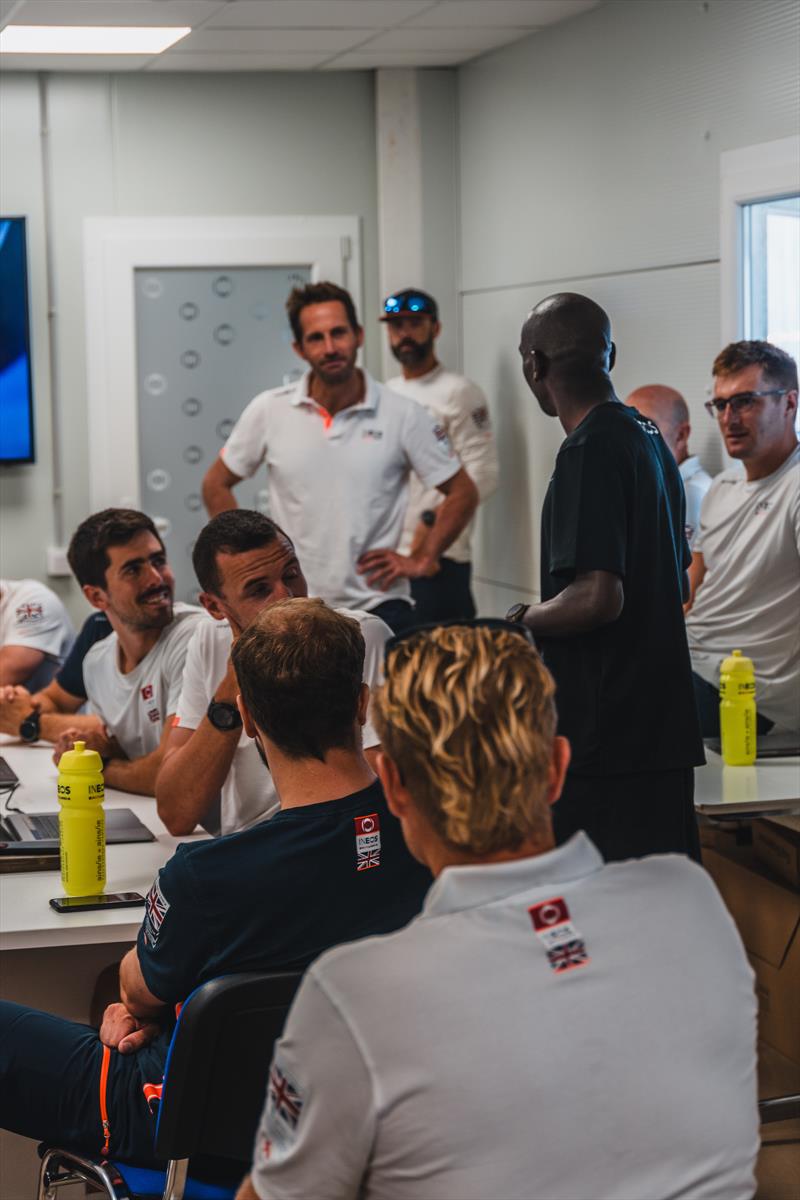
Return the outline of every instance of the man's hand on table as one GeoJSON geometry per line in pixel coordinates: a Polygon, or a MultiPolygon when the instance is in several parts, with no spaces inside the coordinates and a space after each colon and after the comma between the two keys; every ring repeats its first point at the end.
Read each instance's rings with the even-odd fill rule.
{"type": "Polygon", "coordinates": [[[34,702],[31,694],[23,685],[6,685],[0,688],[0,731],[15,737],[19,735],[19,729],[22,722],[38,705],[34,702]]]}
{"type": "Polygon", "coordinates": [[[79,740],[85,743],[86,749],[97,751],[104,760],[116,757],[122,757],[120,749],[115,739],[110,737],[102,731],[90,729],[70,728],[62,733],[54,745],[53,761],[57,766],[62,754],[73,749],[74,743],[79,740]]]}
{"type": "Polygon", "coordinates": [[[108,1006],[105,1011],[99,1033],[100,1042],[124,1055],[136,1053],[150,1043],[160,1033],[160,1027],[157,1023],[141,1022],[131,1014],[122,1002],[117,1002],[108,1006]]]}

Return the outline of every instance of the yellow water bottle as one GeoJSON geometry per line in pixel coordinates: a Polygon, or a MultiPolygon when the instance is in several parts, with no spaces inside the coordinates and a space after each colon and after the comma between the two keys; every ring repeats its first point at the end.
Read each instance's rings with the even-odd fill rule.
{"type": "Polygon", "coordinates": [[[755,680],[753,662],[739,650],[734,650],[732,654],[722,662],[720,672],[720,723],[722,758],[728,766],[750,766],[755,762],[757,749],[756,726],[755,680]]]}
{"type": "Polygon", "coordinates": [[[101,758],[97,751],[87,750],[83,741],[76,741],[72,750],[63,753],[59,761],[58,796],[60,805],[59,824],[62,885],[67,896],[99,895],[105,890],[106,881],[105,816],[103,807],[104,787],[101,758]]]}

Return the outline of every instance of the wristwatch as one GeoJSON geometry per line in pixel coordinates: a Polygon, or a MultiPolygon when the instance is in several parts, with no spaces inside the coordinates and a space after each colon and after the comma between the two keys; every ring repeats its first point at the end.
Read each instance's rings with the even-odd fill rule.
{"type": "Polygon", "coordinates": [[[26,742],[31,743],[36,742],[40,736],[40,727],[41,715],[38,709],[33,709],[22,721],[19,727],[19,737],[26,742]]]}
{"type": "Polygon", "coordinates": [[[242,718],[236,705],[228,702],[218,701],[212,698],[207,710],[208,719],[215,728],[223,732],[231,731],[242,727],[242,718]]]}
{"type": "Polygon", "coordinates": [[[505,620],[512,623],[518,623],[522,622],[529,605],[520,602],[512,606],[508,611],[505,620]]]}
{"type": "Polygon", "coordinates": [[[436,513],[434,510],[426,509],[420,515],[420,521],[427,527],[434,527],[436,520],[436,513]]]}

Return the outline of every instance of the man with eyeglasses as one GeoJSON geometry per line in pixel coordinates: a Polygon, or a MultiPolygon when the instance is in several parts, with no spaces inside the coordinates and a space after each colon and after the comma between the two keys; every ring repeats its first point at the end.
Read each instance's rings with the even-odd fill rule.
{"type": "Polygon", "coordinates": [[[687,627],[695,689],[704,737],[719,736],[719,671],[721,662],[735,647],[754,660],[759,731],[800,732],[800,449],[797,436],[798,376],[796,362],[783,350],[765,341],[743,341],[727,345],[713,363],[714,395],[705,407],[718,423],[727,453],[745,467],[726,470],[716,477],[704,501],[691,569],[687,627]]]}
{"type": "MultiPolygon", "coordinates": [[[[436,299],[419,289],[409,288],[394,293],[385,300],[380,321],[386,324],[391,352],[402,368],[402,373],[387,380],[390,391],[407,396],[423,406],[446,434],[460,462],[476,486],[482,503],[497,489],[498,463],[486,397],[480,388],[464,376],[446,369],[436,358],[435,343],[441,330],[436,299]]],[[[410,580],[418,620],[422,623],[457,617],[473,617],[476,611],[471,591],[471,525],[466,527],[440,558],[438,571],[434,575],[410,580]]],[[[434,489],[427,488],[412,474],[403,533],[399,548],[402,554],[412,554],[427,538],[429,529],[435,525],[443,497],[434,489]]]]}
{"type": "Polygon", "coordinates": [[[320,280],[292,290],[286,305],[296,352],[309,368],[297,383],[258,394],[245,409],[203,483],[203,496],[210,516],[238,507],[232,489],[266,462],[270,513],[292,540],[304,568],[310,591],[335,607],[375,613],[395,631],[415,623],[408,580],[436,573],[441,555],[468,524],[479,499],[475,486],[451,449],[447,436],[417,403],[393,394],[357,366],[357,355],[365,337],[349,292],[335,284],[320,280]],[[435,524],[411,554],[398,553],[411,473],[445,496],[435,524]]]}

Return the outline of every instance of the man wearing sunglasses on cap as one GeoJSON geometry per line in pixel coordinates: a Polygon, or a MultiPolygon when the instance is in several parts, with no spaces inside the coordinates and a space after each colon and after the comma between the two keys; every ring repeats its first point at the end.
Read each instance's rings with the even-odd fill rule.
{"type": "MultiPolygon", "coordinates": [[[[497,488],[498,464],[486,397],[479,387],[460,374],[448,370],[436,359],[435,342],[441,330],[435,298],[418,289],[404,289],[386,297],[380,321],[386,324],[391,352],[402,368],[402,374],[387,380],[387,387],[420,403],[448,436],[456,455],[476,486],[482,503],[497,488]]],[[[471,524],[465,528],[439,560],[439,570],[432,576],[410,580],[418,620],[422,623],[457,617],[473,617],[476,611],[470,587],[471,571],[471,524]]],[[[410,480],[409,501],[399,551],[404,554],[413,554],[435,524],[443,497],[413,475],[410,480]]]]}
{"type": "Polygon", "coordinates": [[[735,647],[754,660],[759,734],[771,730],[800,733],[800,634],[797,627],[800,608],[800,452],[795,425],[798,402],[797,363],[783,350],[765,341],[744,341],[727,345],[713,364],[714,396],[705,406],[719,427],[728,455],[744,465],[718,474],[703,503],[690,574],[691,596],[686,623],[697,699],[704,737],[719,735],[719,667],[735,647]]]}

